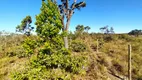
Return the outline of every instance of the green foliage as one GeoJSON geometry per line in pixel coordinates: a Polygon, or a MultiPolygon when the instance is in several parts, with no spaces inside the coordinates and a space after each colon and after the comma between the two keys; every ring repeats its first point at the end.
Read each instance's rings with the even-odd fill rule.
{"type": "MultiPolygon", "coordinates": [[[[66,31],[68,32],[69,30],[68,31],[70,24],[71,18],[74,13],[75,9],[81,10],[79,9],[86,7],[86,5],[85,1],[77,2],[75,1],[77,0],[74,0],[71,4],[70,0],[61,0],[61,2],[58,6],[59,12],[60,10],[61,19],[60,19],[62,23],[63,28],[62,29],[63,32],[66,31]]],[[[65,48],[69,49],[67,48],[69,48],[68,42],[68,38],[67,37],[69,36],[65,36],[64,39],[64,44],[65,48]]],[[[56,0],[52,1],[52,2],[56,3],[56,0]]]]}
{"type": "Polygon", "coordinates": [[[11,57],[16,56],[21,56],[19,55],[24,53],[24,50],[20,44],[21,44],[24,39],[24,37],[20,35],[13,34],[7,33],[11,35],[0,36],[0,57],[3,57],[7,56],[11,57]]]}
{"type": "Polygon", "coordinates": [[[10,48],[12,49],[7,52],[6,53],[7,56],[11,57],[16,56],[20,58],[23,57],[25,57],[25,52],[23,47],[22,46],[18,46],[14,48],[10,48]]]}
{"type": "Polygon", "coordinates": [[[86,62],[85,63],[86,58],[82,56],[77,56],[79,57],[75,56],[76,57],[69,55],[71,54],[67,54],[69,52],[65,52],[67,53],[65,54],[61,52],[57,52],[59,53],[50,54],[52,55],[47,55],[43,54],[38,56],[31,60],[31,64],[34,64],[31,66],[36,67],[38,67],[40,64],[40,66],[44,66],[48,69],[55,69],[59,68],[67,72],[79,74],[82,69],[86,62]]]}
{"type": "Polygon", "coordinates": [[[11,77],[15,80],[32,79],[40,79],[38,80],[46,79],[50,80],[51,79],[55,80],[58,79],[67,80],[65,79],[69,80],[68,79],[70,80],[74,73],[75,74],[84,74],[85,70],[85,68],[87,65],[87,57],[81,56],[71,56],[68,51],[67,53],[64,49],[64,53],[61,49],[61,52],[56,53],[49,55],[43,54],[45,53],[40,53],[40,55],[34,56],[31,58],[30,63],[30,67],[26,68],[25,70],[16,72],[11,75],[11,77]]]}
{"type": "MultiPolygon", "coordinates": [[[[63,41],[62,37],[67,34],[65,33],[63,33],[59,34],[63,26],[62,26],[60,18],[60,13],[59,13],[57,5],[50,0],[47,0],[47,2],[45,1],[42,2],[41,12],[40,14],[36,16],[36,21],[37,29],[36,31],[38,36],[38,40],[33,40],[29,38],[27,38],[24,42],[23,46],[27,55],[30,56],[32,55],[30,54],[35,54],[30,58],[30,62],[29,67],[22,71],[23,70],[13,73],[12,74],[12,79],[17,80],[21,80],[26,79],[31,80],[35,79],[40,80],[46,79],[44,80],[69,80],[71,79],[71,75],[84,73],[87,62],[87,58],[83,56],[75,56],[71,55],[70,50],[69,52],[66,48],[65,50],[63,41]]],[[[83,48],[82,51],[86,49],[87,48],[83,48]]],[[[82,43],[81,46],[85,47],[84,46],[82,43]]],[[[79,46],[80,44],[80,43],[78,44],[79,46]]]]}
{"type": "Polygon", "coordinates": [[[119,37],[119,39],[123,39],[126,40],[129,36],[130,35],[124,34],[120,34],[119,37]]]}
{"type": "Polygon", "coordinates": [[[72,41],[71,45],[70,46],[71,50],[75,52],[83,52],[87,50],[87,47],[83,42],[79,41],[72,41]]]}
{"type": "MultiPolygon", "coordinates": [[[[39,15],[36,16],[37,21],[36,21],[37,29],[36,31],[38,36],[38,40],[29,37],[23,42],[23,48],[21,48],[21,46],[19,46],[14,50],[18,52],[15,54],[15,52],[12,52],[14,49],[10,48],[12,51],[9,51],[10,54],[8,55],[13,56],[13,55],[17,55],[17,53],[22,53],[22,54],[19,54],[18,56],[27,56],[30,57],[30,63],[24,69],[12,73],[11,76],[13,80],[70,80],[75,78],[73,78],[75,75],[80,75],[82,77],[82,74],[89,73],[89,71],[96,72],[95,76],[94,74],[91,74],[91,76],[93,76],[93,80],[96,75],[98,77],[98,76],[101,76],[101,78],[100,79],[106,79],[106,77],[103,75],[110,76],[108,74],[109,71],[116,73],[115,71],[117,71],[120,74],[126,75],[127,69],[125,69],[126,64],[124,63],[125,60],[127,62],[126,57],[127,57],[127,54],[126,51],[127,49],[123,48],[127,46],[124,46],[124,43],[126,43],[127,41],[135,41],[136,43],[134,43],[132,42],[133,50],[135,54],[132,62],[134,66],[133,68],[133,72],[132,72],[135,79],[141,80],[141,65],[142,63],[140,62],[141,61],[141,53],[138,53],[142,51],[142,48],[140,46],[142,42],[141,42],[141,39],[131,39],[132,37],[129,36],[128,35],[113,35],[113,34],[110,34],[110,33],[114,33],[113,28],[111,28],[110,30],[106,28],[102,28],[102,29],[106,29],[106,32],[103,32],[108,34],[109,33],[109,35],[95,34],[95,35],[91,35],[91,37],[90,36],[88,33],[85,33],[85,34],[83,32],[84,31],[84,28],[86,28],[86,32],[88,32],[89,29],[89,27],[85,27],[81,25],[80,27],[77,28],[77,30],[76,30],[79,33],[81,32],[82,36],[77,39],[80,39],[79,41],[75,40],[71,42],[70,48],[74,53],[71,54],[71,52],[68,50],[64,48],[63,37],[66,37],[68,35],[68,32],[66,31],[61,32],[61,29],[63,29],[63,27],[57,5],[52,2],[52,0],[43,1],[42,3],[41,13],[39,15]],[[99,47],[101,47],[101,49],[99,51],[104,51],[100,54],[93,52],[92,48],[88,50],[90,50],[89,52],[91,52],[86,54],[82,53],[82,52],[86,51],[89,48],[85,46],[90,46],[92,43],[94,47],[96,47],[96,42],[93,42],[95,40],[99,38],[99,47]],[[88,68],[88,60],[92,63],[89,65],[90,68],[88,68]],[[23,48],[25,49],[25,53],[22,53],[23,52],[23,48]],[[76,55],[76,52],[80,52],[80,54],[77,53],[76,55]],[[87,43],[87,42],[90,42],[90,43],[87,43]],[[104,41],[106,42],[104,43],[104,41]],[[123,47],[122,49],[121,47],[123,47]],[[138,50],[137,48],[139,48],[138,50]],[[104,54],[103,52],[105,52],[104,54]],[[117,40],[120,39],[120,40],[117,40]]],[[[74,3],[76,8],[79,8],[79,4],[81,5],[82,4],[82,7],[85,6],[84,3],[74,3]]],[[[76,35],[76,33],[74,34],[71,33],[69,34],[71,37],[74,37],[76,35]]],[[[24,20],[23,23],[26,22],[27,20],[24,20]]],[[[89,76],[90,77],[90,74],[87,77],[89,76]]],[[[84,78],[84,79],[87,79],[87,78],[84,78]]],[[[80,34],[78,36],[80,36],[80,34]]],[[[3,72],[2,74],[4,74],[3,72]]],[[[8,46],[11,47],[11,46],[8,46]]],[[[65,6],[64,7],[65,8],[65,6]]]]}
{"type": "Polygon", "coordinates": [[[84,25],[77,25],[76,28],[76,32],[81,33],[85,32],[84,31],[88,32],[91,28],[88,26],[85,27],[84,25]]]}
{"type": "Polygon", "coordinates": [[[107,41],[111,41],[118,40],[118,36],[114,34],[107,34],[109,35],[104,35],[104,40],[107,41]]]}
{"type": "Polygon", "coordinates": [[[28,36],[30,36],[31,30],[33,30],[35,28],[30,26],[32,25],[30,25],[32,22],[31,16],[26,16],[26,18],[24,18],[21,22],[21,24],[16,27],[16,31],[19,32],[21,32],[27,35],[28,36]]]}
{"type": "Polygon", "coordinates": [[[85,30],[88,34],[88,32],[91,28],[89,26],[85,26],[87,27],[84,27],[85,30]]]}
{"type": "Polygon", "coordinates": [[[40,42],[38,46],[40,47],[39,51],[42,52],[46,53],[46,54],[50,53],[51,54],[55,52],[53,51],[57,51],[60,50],[63,46],[63,41],[61,36],[62,35],[58,33],[61,31],[61,30],[63,26],[62,27],[60,15],[57,5],[50,0],[47,0],[47,2],[45,1],[42,2],[41,12],[40,14],[36,16],[36,22],[35,24],[37,25],[37,29],[36,31],[39,37],[39,42],[40,42]]]}
{"type": "Polygon", "coordinates": [[[34,50],[37,46],[37,42],[34,40],[29,39],[31,38],[27,38],[23,43],[23,45],[22,45],[25,50],[25,56],[32,56],[30,55],[34,54],[34,50]]]}
{"type": "Polygon", "coordinates": [[[138,36],[142,34],[142,30],[138,30],[136,29],[134,30],[133,30],[128,33],[129,35],[133,35],[138,36]]]}
{"type": "Polygon", "coordinates": [[[135,39],[135,37],[130,36],[127,34],[121,34],[120,36],[119,34],[119,39],[126,40],[128,42],[134,41],[135,39]]]}
{"type": "MultiPolygon", "coordinates": [[[[4,55],[6,56],[0,57],[0,79],[4,79],[5,80],[9,79],[9,73],[11,73],[12,72],[12,76],[11,74],[13,80],[34,79],[41,79],[45,80],[58,79],[68,80],[70,79],[75,80],[79,80],[81,76],[81,80],[88,79],[92,80],[94,79],[99,80],[103,77],[104,80],[108,78],[107,72],[110,71],[114,74],[121,76],[127,75],[127,68],[126,68],[128,60],[127,59],[127,44],[131,44],[132,46],[132,79],[137,80],[141,80],[142,72],[142,57],[141,59],[142,52],[141,54],[142,49],[141,44],[142,46],[142,38],[140,37],[136,37],[125,34],[112,35],[112,37],[116,37],[118,39],[113,39],[110,41],[106,41],[104,37],[107,35],[97,34],[92,34],[87,36],[83,34],[81,37],[72,40],[74,41],[79,40],[79,42],[83,43],[83,44],[87,45],[87,49],[89,51],[83,52],[79,52],[79,54],[75,52],[69,53],[71,52],[67,50],[61,45],[63,45],[63,41],[61,36],[55,37],[49,40],[46,40],[41,37],[33,36],[28,37],[24,42],[24,38],[27,36],[17,35],[13,34],[15,35],[0,36],[0,56],[4,55]],[[100,54],[96,54],[96,52],[89,47],[90,45],[94,44],[94,47],[96,47],[96,39],[100,40],[99,41],[99,47],[101,47],[99,50],[100,54]],[[25,53],[28,47],[34,52],[31,54],[29,53],[29,56],[31,56],[29,65],[23,66],[24,62],[28,62],[28,58],[24,58],[28,53],[25,53]],[[91,64],[87,65],[88,59],[91,64]],[[26,46],[24,50],[22,46],[26,46]],[[18,58],[14,56],[22,57],[22,58],[18,58]],[[13,69],[17,69],[14,73],[13,69]],[[23,69],[17,71],[19,68],[23,69]],[[24,44],[21,46],[22,41],[24,44]],[[60,43],[56,43],[58,42],[58,39],[60,43]],[[84,74],[86,75],[81,75],[84,74]]],[[[71,37],[75,35],[75,34],[70,33],[71,37]]]]}
{"type": "Polygon", "coordinates": [[[59,13],[57,5],[52,2],[50,1],[52,0],[49,0],[46,2],[43,1],[42,3],[41,12],[40,14],[36,16],[36,22],[35,24],[37,25],[37,29],[36,31],[38,35],[39,36],[43,38],[44,39],[51,39],[52,37],[56,37],[62,28],[63,27],[61,23],[60,13],[59,13]]]}
{"type": "Polygon", "coordinates": [[[86,37],[90,34],[88,32],[91,28],[88,26],[85,27],[84,25],[77,25],[76,27],[76,31],[74,32],[74,36],[72,33],[72,36],[70,33],[69,38],[71,36],[73,40],[74,39],[82,37],[86,37]],[[87,36],[84,36],[85,35],[87,36]]]}
{"type": "Polygon", "coordinates": [[[100,28],[101,32],[105,34],[114,34],[115,33],[113,27],[110,27],[110,30],[108,25],[105,26],[100,28]]]}
{"type": "Polygon", "coordinates": [[[17,72],[11,75],[12,78],[13,76],[13,79],[11,80],[70,80],[71,77],[70,74],[67,73],[60,69],[48,70],[47,70],[44,68],[38,68],[30,69],[31,68],[24,70],[26,71],[17,72]]]}
{"type": "Polygon", "coordinates": [[[64,37],[68,36],[70,34],[66,31],[65,31],[61,33],[61,36],[64,37]]]}
{"type": "Polygon", "coordinates": [[[84,30],[84,26],[82,25],[77,25],[76,27],[76,31],[81,32],[85,31],[84,30]]]}

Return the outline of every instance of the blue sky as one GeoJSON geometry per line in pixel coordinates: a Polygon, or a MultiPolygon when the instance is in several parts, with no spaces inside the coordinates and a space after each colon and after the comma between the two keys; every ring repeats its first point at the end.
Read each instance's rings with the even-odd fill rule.
{"type": "MultiPolygon", "coordinates": [[[[117,33],[125,33],[130,31],[134,29],[142,29],[142,0],[85,0],[87,4],[86,8],[81,9],[80,11],[76,11],[71,20],[70,29],[72,31],[74,31],[76,26],[76,25],[81,24],[81,25],[90,26],[91,28],[90,32],[99,32],[99,28],[104,26],[109,25],[110,27],[114,27],[114,31],[117,33]]],[[[40,14],[41,0],[0,0],[0,31],[4,30],[6,31],[15,32],[15,28],[19,23],[20,25],[21,20],[28,15],[31,15],[33,19],[33,21],[32,25],[35,26],[34,24],[35,20],[35,15],[40,14]]],[[[82,0],[78,0],[78,2],[80,1],[82,0]]],[[[60,0],[56,0],[58,1],[60,0]]],[[[74,0],[70,0],[72,1],[74,0]]]]}

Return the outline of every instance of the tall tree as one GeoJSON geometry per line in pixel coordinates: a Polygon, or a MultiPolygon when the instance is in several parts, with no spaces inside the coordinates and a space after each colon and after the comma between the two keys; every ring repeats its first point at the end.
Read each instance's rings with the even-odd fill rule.
{"type": "Polygon", "coordinates": [[[142,35],[142,30],[134,29],[136,30],[133,30],[128,33],[129,35],[133,35],[137,36],[142,35]]]}
{"type": "MultiPolygon", "coordinates": [[[[65,32],[68,32],[69,27],[71,18],[74,13],[74,10],[77,9],[79,10],[87,5],[86,4],[84,1],[80,2],[77,3],[77,0],[73,0],[75,1],[70,5],[70,1],[69,3],[70,0],[61,0],[62,4],[60,5],[59,6],[60,13],[62,17],[61,22],[62,20],[63,29],[61,29],[65,32]]],[[[68,38],[66,35],[64,38],[65,48],[69,49],[68,48],[68,38]]]]}
{"type": "Polygon", "coordinates": [[[54,49],[54,48],[58,49],[56,48],[61,47],[59,48],[63,47],[62,44],[63,42],[61,37],[59,33],[61,31],[62,27],[63,27],[60,19],[61,19],[60,13],[58,9],[58,6],[50,0],[46,0],[48,1],[42,1],[42,6],[40,10],[41,10],[41,13],[40,14],[36,16],[36,23],[35,23],[37,27],[36,28],[37,35],[38,35],[43,43],[45,43],[45,42],[49,44],[50,44],[50,48],[54,49]]]}
{"type": "Polygon", "coordinates": [[[81,32],[85,31],[84,30],[84,26],[82,25],[77,25],[76,27],[76,31],[81,32]]]}
{"type": "Polygon", "coordinates": [[[110,27],[107,25],[105,26],[100,28],[101,32],[105,34],[114,34],[115,32],[114,33],[114,28],[112,27],[108,28],[110,27]]]}
{"type": "MultiPolygon", "coordinates": [[[[76,1],[78,0],[74,0],[71,4],[70,0],[61,0],[61,4],[58,5],[59,10],[60,12],[62,24],[63,26],[62,31],[66,33],[68,33],[70,23],[72,15],[74,14],[75,9],[76,9],[80,10],[81,8],[86,7],[86,3],[84,1],[78,2],[76,1]]],[[[68,48],[68,38],[66,35],[64,38],[64,45],[67,50],[68,48]]],[[[56,0],[52,0],[52,2],[57,3],[56,0]]],[[[41,0],[44,1],[46,0],[41,0]]]]}
{"type": "Polygon", "coordinates": [[[84,27],[85,30],[88,34],[88,32],[91,28],[89,26],[85,26],[87,27],[84,27]]]}
{"type": "Polygon", "coordinates": [[[110,27],[110,33],[112,34],[116,33],[114,31],[114,28],[112,27],[110,27]]]}
{"type": "Polygon", "coordinates": [[[33,26],[32,28],[30,24],[32,23],[32,19],[31,16],[26,16],[21,22],[21,24],[16,27],[16,32],[20,32],[26,34],[28,36],[30,36],[31,31],[35,28],[33,26]]]}
{"type": "Polygon", "coordinates": [[[105,34],[107,31],[108,33],[108,25],[100,28],[101,32],[105,34]]]}

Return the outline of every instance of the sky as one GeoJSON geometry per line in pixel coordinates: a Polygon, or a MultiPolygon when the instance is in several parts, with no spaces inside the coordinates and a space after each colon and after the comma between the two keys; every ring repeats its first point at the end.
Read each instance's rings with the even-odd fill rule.
{"type": "MultiPolygon", "coordinates": [[[[79,25],[89,26],[91,27],[90,32],[100,32],[99,28],[103,27],[107,25],[114,28],[115,33],[125,33],[129,32],[134,29],[142,29],[142,0],[85,0],[85,1],[87,5],[86,7],[81,9],[80,11],[76,10],[74,15],[72,16],[69,30],[72,31],[74,31],[76,26],[79,25]]],[[[20,25],[21,20],[27,16],[28,15],[32,16],[33,21],[32,26],[37,27],[34,24],[36,20],[35,21],[35,16],[39,14],[40,13],[41,1],[42,0],[0,0],[0,31],[4,30],[10,32],[15,32],[15,28],[19,23],[20,25]]],[[[77,0],[77,2],[83,1],[81,0],[77,0]]],[[[58,1],[60,0],[56,0],[58,1]]],[[[70,0],[72,1],[74,0],[70,0]]]]}

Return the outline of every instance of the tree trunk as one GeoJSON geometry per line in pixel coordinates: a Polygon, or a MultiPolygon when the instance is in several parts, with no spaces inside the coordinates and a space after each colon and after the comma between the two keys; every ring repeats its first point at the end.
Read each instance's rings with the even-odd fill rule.
{"type": "Polygon", "coordinates": [[[68,37],[66,37],[68,36],[64,37],[64,45],[67,50],[69,48],[68,43],[68,37]]]}
{"type": "MultiPolygon", "coordinates": [[[[72,16],[73,12],[73,10],[69,11],[70,10],[67,10],[68,14],[66,17],[67,17],[66,24],[65,26],[64,21],[64,16],[62,17],[62,21],[63,27],[64,25],[63,31],[66,31],[68,33],[69,26],[70,24],[70,20],[72,16]]],[[[67,50],[69,48],[68,43],[68,37],[66,35],[64,38],[64,45],[67,50]]],[[[68,0],[67,0],[67,4],[66,2],[67,5],[66,6],[68,9],[68,0]]]]}
{"type": "MultiPolygon", "coordinates": [[[[66,27],[64,27],[64,32],[65,30],[68,34],[68,31],[70,23],[70,19],[72,15],[73,11],[71,11],[71,12],[68,16],[67,20],[66,27]]],[[[69,48],[68,41],[68,37],[66,35],[64,38],[64,45],[67,50],[69,48]]]]}

